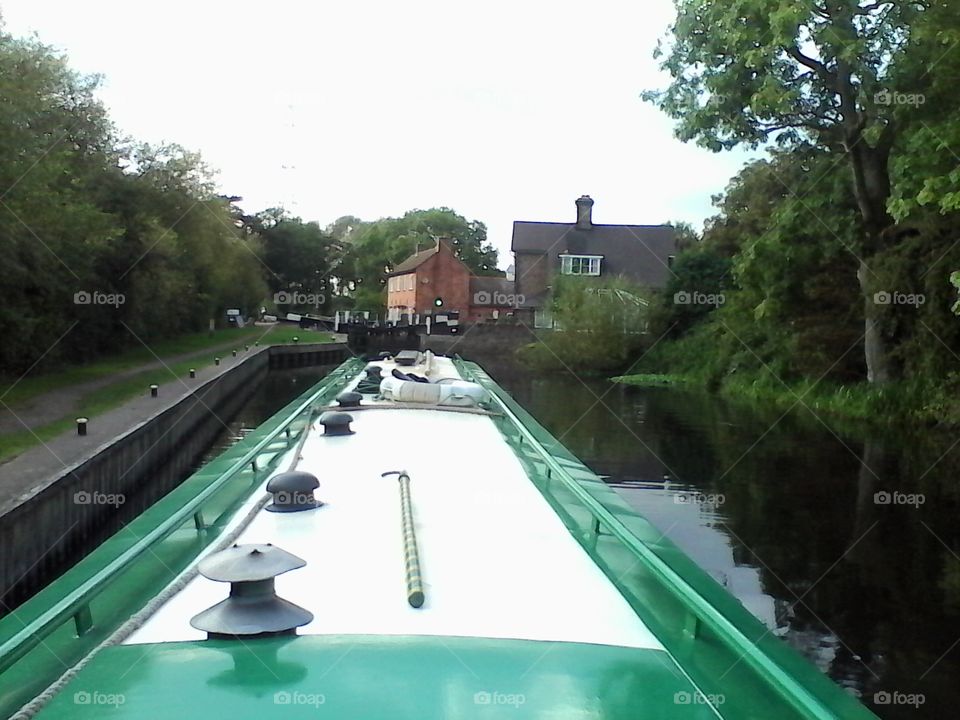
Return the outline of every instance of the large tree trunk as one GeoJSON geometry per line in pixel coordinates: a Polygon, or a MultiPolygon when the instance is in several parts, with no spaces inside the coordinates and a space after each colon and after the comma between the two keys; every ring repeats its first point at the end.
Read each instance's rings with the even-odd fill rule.
{"type": "Polygon", "coordinates": [[[861,137],[849,151],[854,177],[854,190],[867,233],[867,240],[860,255],[857,276],[864,300],[864,346],[867,377],[870,383],[885,383],[895,379],[897,375],[881,325],[881,309],[874,301],[874,294],[878,291],[890,289],[876,287],[869,264],[870,258],[882,248],[884,233],[894,222],[885,208],[891,193],[888,163],[891,139],[885,137],[873,148],[861,137]]]}
{"type": "Polygon", "coordinates": [[[889,355],[886,339],[882,333],[879,315],[879,306],[874,302],[869,268],[866,262],[861,259],[857,275],[860,286],[864,296],[864,315],[865,319],[864,342],[864,349],[868,383],[885,383],[895,379],[896,374],[894,365],[889,355]]]}
{"type": "MultiPolygon", "coordinates": [[[[869,264],[870,259],[881,249],[885,231],[895,223],[886,208],[891,194],[889,158],[898,129],[892,120],[882,127],[879,137],[872,146],[863,133],[870,119],[860,107],[852,70],[847,62],[841,59],[837,62],[836,89],[840,99],[844,147],[850,160],[854,183],[854,191],[867,235],[865,244],[858,256],[860,261],[857,276],[864,299],[865,331],[864,335],[865,357],[868,379],[872,383],[884,383],[894,379],[895,370],[880,323],[880,309],[873,301],[873,293],[887,288],[875,288],[869,264]]],[[[850,37],[857,35],[849,6],[841,4],[837,6],[835,20],[850,37]]]]}

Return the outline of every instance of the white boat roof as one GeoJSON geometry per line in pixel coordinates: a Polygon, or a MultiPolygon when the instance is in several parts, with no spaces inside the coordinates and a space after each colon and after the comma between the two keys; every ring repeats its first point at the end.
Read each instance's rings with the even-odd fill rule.
{"type": "MultiPolygon", "coordinates": [[[[304,559],[307,566],[276,577],[277,595],[314,613],[313,621],[297,630],[300,635],[336,634],[457,636],[579,642],[660,650],[664,649],[607,577],[573,537],[530,479],[488,415],[422,409],[393,408],[353,411],[353,436],[324,437],[316,425],[304,443],[297,469],[316,474],[321,484],[315,495],[325,503],[320,509],[294,513],[259,512],[241,533],[237,543],[270,543],[304,559]],[[380,477],[383,472],[403,469],[411,476],[410,488],[426,601],[420,609],[409,606],[406,596],[398,477],[380,477]]],[[[205,639],[205,633],[191,627],[190,618],[227,597],[230,586],[197,575],[124,642],[131,644],[205,639]]],[[[428,372],[431,378],[460,378],[451,360],[434,357],[428,372]]],[[[265,493],[265,484],[235,516],[242,519],[265,493]]],[[[381,361],[386,376],[395,365],[381,361]]],[[[422,366],[402,370],[423,373],[429,369],[422,366]]]]}

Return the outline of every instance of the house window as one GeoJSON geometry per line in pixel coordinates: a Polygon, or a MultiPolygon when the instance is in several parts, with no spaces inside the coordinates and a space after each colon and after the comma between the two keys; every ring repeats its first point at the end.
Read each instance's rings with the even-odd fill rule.
{"type": "Polygon", "coordinates": [[[568,255],[561,255],[561,273],[564,275],[574,275],[597,276],[601,274],[600,268],[601,264],[602,256],[568,255]]]}
{"type": "Polygon", "coordinates": [[[546,309],[536,309],[534,313],[534,327],[538,329],[549,329],[554,327],[554,323],[551,312],[546,309]]]}
{"type": "Polygon", "coordinates": [[[406,276],[407,280],[407,284],[406,289],[409,290],[413,290],[414,288],[414,274],[409,274],[411,275],[406,276]]]}

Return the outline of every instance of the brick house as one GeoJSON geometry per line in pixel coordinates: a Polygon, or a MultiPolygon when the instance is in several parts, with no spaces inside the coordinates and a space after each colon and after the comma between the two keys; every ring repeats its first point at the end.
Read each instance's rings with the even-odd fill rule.
{"type": "Polygon", "coordinates": [[[503,278],[474,276],[469,269],[457,256],[449,240],[441,237],[432,248],[416,252],[395,267],[387,276],[387,320],[393,322],[412,320],[417,316],[434,315],[458,312],[460,320],[470,322],[494,319],[505,313],[512,312],[513,283],[503,278]]]}
{"type": "Polygon", "coordinates": [[[553,279],[557,274],[606,278],[621,277],[648,289],[663,290],[671,273],[670,267],[678,251],[676,230],[670,225],[605,225],[592,223],[593,200],[587,195],[576,200],[576,223],[514,221],[511,249],[515,257],[515,292],[522,300],[517,315],[526,322],[532,321],[536,326],[549,326],[548,310],[553,279]]]}

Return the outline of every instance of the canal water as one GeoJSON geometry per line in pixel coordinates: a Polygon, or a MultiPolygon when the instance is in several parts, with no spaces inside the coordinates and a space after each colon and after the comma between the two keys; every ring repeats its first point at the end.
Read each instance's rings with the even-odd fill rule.
{"type": "Polygon", "coordinates": [[[869,431],[861,427],[839,427],[801,407],[790,413],[725,401],[712,395],[666,388],[639,388],[567,376],[535,377],[492,371],[497,380],[554,435],[735,595],[777,635],[808,657],[835,681],[857,695],[881,718],[960,718],[960,477],[960,446],[956,437],[943,434],[869,431]]]}
{"type": "Polygon", "coordinates": [[[273,370],[267,373],[251,397],[231,421],[227,423],[206,454],[197,464],[198,469],[241,439],[247,434],[321,380],[334,369],[336,365],[326,366],[322,365],[295,369],[273,370]]]}

